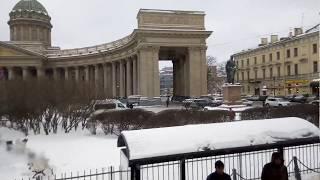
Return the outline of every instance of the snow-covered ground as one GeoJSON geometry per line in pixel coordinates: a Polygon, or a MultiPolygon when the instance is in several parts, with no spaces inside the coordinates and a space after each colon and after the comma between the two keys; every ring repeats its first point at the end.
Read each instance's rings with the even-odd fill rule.
{"type": "Polygon", "coordinates": [[[96,136],[90,135],[90,132],[86,130],[82,131],[80,130],[66,134],[62,133],[55,135],[51,135],[47,136],[43,135],[30,135],[24,151],[14,145],[13,151],[7,152],[6,147],[5,140],[11,140],[19,142],[24,138],[24,135],[15,131],[4,128],[0,128],[0,139],[2,143],[0,145],[0,179],[4,180],[24,177],[33,175],[28,168],[28,163],[39,163],[40,160],[43,163],[48,164],[49,168],[52,168],[56,174],[75,172],[80,171],[99,168],[106,168],[110,166],[119,166],[119,150],[117,147],[117,137],[113,136],[97,135],[96,136]],[[31,156],[37,156],[35,157],[29,157],[31,156]]]}
{"type": "MultiPolygon", "coordinates": [[[[301,176],[302,180],[320,180],[320,174],[312,173],[314,174],[305,174],[301,176]]],[[[296,180],[296,178],[294,177],[292,177],[288,179],[292,180],[296,180]]]]}

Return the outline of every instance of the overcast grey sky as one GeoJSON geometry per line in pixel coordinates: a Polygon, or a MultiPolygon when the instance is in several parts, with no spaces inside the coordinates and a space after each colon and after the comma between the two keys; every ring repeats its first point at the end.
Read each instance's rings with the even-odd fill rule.
{"type": "MultiPolygon", "coordinates": [[[[115,1],[107,0],[38,0],[45,6],[52,19],[53,28],[52,35],[53,45],[63,48],[74,48],[95,45],[111,41],[116,40],[130,34],[137,25],[136,17],[137,13],[140,8],[164,9],[189,10],[201,10],[206,12],[206,26],[207,30],[214,31],[212,35],[208,40],[208,50],[207,55],[215,56],[220,61],[226,61],[232,53],[245,49],[255,47],[259,42],[261,37],[268,37],[272,34],[278,34],[282,36],[287,36],[289,30],[298,27],[304,26],[305,29],[320,22],[320,0],[119,0],[115,1]]],[[[8,15],[13,7],[19,0],[0,0],[0,41],[5,41],[9,40],[8,15]]]]}

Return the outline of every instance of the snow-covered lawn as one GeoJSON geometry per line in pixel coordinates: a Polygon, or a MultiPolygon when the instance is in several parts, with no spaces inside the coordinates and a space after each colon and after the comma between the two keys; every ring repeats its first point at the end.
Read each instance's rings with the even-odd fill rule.
{"type": "Polygon", "coordinates": [[[27,150],[23,151],[19,148],[13,148],[13,150],[9,152],[6,151],[6,145],[4,141],[9,140],[20,142],[24,138],[23,134],[17,132],[6,128],[0,128],[0,139],[2,143],[0,145],[0,179],[4,180],[24,177],[33,175],[28,168],[28,163],[32,162],[48,164],[49,167],[53,169],[56,174],[75,172],[92,169],[93,171],[97,168],[106,168],[110,166],[119,166],[119,157],[120,153],[117,147],[117,137],[113,136],[97,135],[96,136],[90,135],[90,132],[86,130],[82,131],[80,130],[67,134],[62,133],[55,135],[51,135],[47,136],[43,135],[29,135],[26,147],[27,150]],[[30,158],[30,153],[34,153],[36,157],[30,158]]]}

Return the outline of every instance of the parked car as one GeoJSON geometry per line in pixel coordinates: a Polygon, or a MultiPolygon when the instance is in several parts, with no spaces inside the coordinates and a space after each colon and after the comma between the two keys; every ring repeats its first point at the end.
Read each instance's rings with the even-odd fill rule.
{"type": "Polygon", "coordinates": [[[184,100],[191,98],[188,96],[172,96],[171,101],[174,102],[180,103],[184,101],[186,101],[184,100]]]}
{"type": "Polygon", "coordinates": [[[259,96],[250,96],[252,97],[248,97],[247,100],[252,101],[259,101],[259,96]]]}
{"type": "Polygon", "coordinates": [[[187,99],[184,101],[183,102],[184,107],[188,109],[188,108],[197,109],[202,109],[207,106],[214,106],[214,103],[211,101],[207,99],[187,99]]]}
{"type": "Polygon", "coordinates": [[[312,101],[308,104],[310,104],[314,105],[319,106],[319,104],[320,100],[316,100],[312,101]]]}
{"type": "Polygon", "coordinates": [[[289,106],[290,104],[290,102],[289,101],[282,98],[272,97],[268,97],[265,102],[265,105],[268,107],[272,106],[273,107],[289,106]]]}
{"type": "Polygon", "coordinates": [[[209,106],[214,107],[219,106],[223,104],[223,97],[215,96],[200,96],[200,99],[205,99],[210,102],[212,103],[210,103],[211,105],[209,106]]]}
{"type": "Polygon", "coordinates": [[[242,104],[248,106],[253,106],[253,101],[251,101],[247,99],[242,99],[242,104]]]}
{"type": "Polygon", "coordinates": [[[92,114],[97,114],[102,113],[106,111],[113,110],[123,110],[128,109],[125,104],[116,99],[107,99],[105,100],[96,100],[93,107],[94,113],[92,114]]]}
{"type": "Polygon", "coordinates": [[[307,101],[307,97],[306,97],[302,95],[290,95],[285,98],[287,99],[291,102],[301,103],[305,103],[307,101]]]}
{"type": "Polygon", "coordinates": [[[138,106],[140,102],[141,95],[132,95],[128,97],[127,101],[127,105],[138,106]]]}

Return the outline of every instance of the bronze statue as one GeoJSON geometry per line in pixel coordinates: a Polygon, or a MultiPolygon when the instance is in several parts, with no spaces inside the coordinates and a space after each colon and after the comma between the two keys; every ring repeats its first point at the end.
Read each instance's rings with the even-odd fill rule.
{"type": "Polygon", "coordinates": [[[234,84],[234,78],[237,67],[236,66],[232,56],[231,56],[229,61],[227,61],[226,68],[227,79],[227,83],[234,84]]]}

